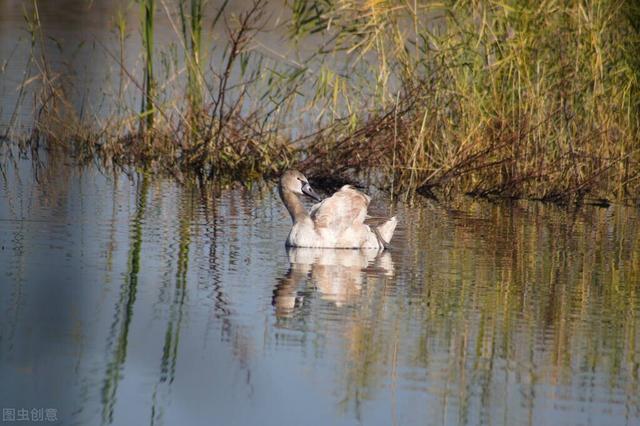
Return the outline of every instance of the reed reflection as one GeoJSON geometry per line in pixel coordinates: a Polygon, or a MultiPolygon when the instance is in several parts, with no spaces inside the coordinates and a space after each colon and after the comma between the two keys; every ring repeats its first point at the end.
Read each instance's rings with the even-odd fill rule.
{"type": "Polygon", "coordinates": [[[107,365],[102,387],[102,423],[112,423],[119,383],[122,378],[121,372],[126,362],[130,328],[133,316],[138,286],[140,268],[141,252],[143,238],[142,231],[142,226],[148,201],[149,181],[147,177],[143,176],[137,190],[136,212],[131,223],[130,238],[130,246],[127,264],[127,272],[120,288],[120,294],[114,309],[114,316],[109,335],[108,348],[111,358],[107,365]]]}

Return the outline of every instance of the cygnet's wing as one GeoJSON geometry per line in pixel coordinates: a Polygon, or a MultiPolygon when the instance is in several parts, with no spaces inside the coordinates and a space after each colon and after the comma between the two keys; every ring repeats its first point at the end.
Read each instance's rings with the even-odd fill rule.
{"type": "Polygon", "coordinates": [[[369,197],[349,185],[345,185],[337,192],[312,208],[310,214],[316,228],[327,228],[339,233],[347,229],[355,224],[362,224],[367,214],[367,209],[370,200],[369,197]]]}

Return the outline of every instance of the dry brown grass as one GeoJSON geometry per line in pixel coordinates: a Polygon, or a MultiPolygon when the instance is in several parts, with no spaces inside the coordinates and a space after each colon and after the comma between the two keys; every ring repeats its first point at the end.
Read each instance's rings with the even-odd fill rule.
{"type": "MultiPolygon", "coordinates": [[[[250,61],[257,54],[255,42],[265,24],[264,1],[257,0],[247,11],[224,20],[228,37],[222,67],[207,70],[202,66],[201,37],[202,11],[197,0],[193,1],[190,15],[181,8],[178,22],[171,21],[185,51],[186,96],[166,102],[158,93],[149,93],[147,76],[141,84],[122,64],[121,76],[145,95],[142,113],[126,113],[98,119],[77,116],[65,97],[61,78],[51,74],[44,56],[34,56],[41,85],[31,140],[67,146],[81,159],[101,158],[106,165],[135,165],[181,177],[187,174],[207,179],[244,179],[276,175],[287,167],[299,167],[310,175],[349,178],[365,173],[395,195],[468,193],[476,196],[526,198],[565,202],[599,199],[630,203],[640,199],[640,54],[640,8],[632,2],[608,0],[595,2],[449,1],[438,3],[388,1],[292,2],[291,36],[298,40],[313,34],[323,40],[322,47],[302,64],[268,72],[250,61]],[[295,132],[302,116],[310,117],[303,133],[295,132]]],[[[36,14],[32,20],[35,48],[42,40],[36,14]]],[[[159,0],[159,8],[171,16],[167,2],[159,0]]],[[[104,48],[116,63],[123,56],[104,48]]]]}

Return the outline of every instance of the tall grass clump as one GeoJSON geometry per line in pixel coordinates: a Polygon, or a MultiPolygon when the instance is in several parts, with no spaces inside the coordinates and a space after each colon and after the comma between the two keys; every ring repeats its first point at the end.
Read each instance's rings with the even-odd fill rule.
{"type": "MultiPolygon", "coordinates": [[[[60,142],[79,155],[80,160],[91,160],[98,157],[109,167],[132,165],[151,171],[171,174],[181,179],[187,175],[226,181],[259,177],[277,173],[291,163],[295,151],[283,131],[282,116],[289,111],[286,106],[294,91],[281,89],[281,80],[290,81],[288,68],[268,59],[255,50],[255,38],[265,25],[265,0],[255,0],[235,14],[226,12],[226,1],[205,18],[206,0],[193,0],[173,3],[162,0],[138,0],[142,70],[142,80],[136,77],[139,71],[124,61],[130,46],[124,34],[127,23],[121,14],[114,19],[119,54],[97,39],[97,45],[110,61],[117,64],[121,79],[113,103],[112,112],[106,116],[96,112],[70,127],[68,110],[53,107],[62,101],[70,105],[65,93],[55,92],[51,96],[38,98],[39,107],[47,112],[46,119],[36,119],[37,134],[30,141],[60,142]],[[160,48],[154,44],[154,27],[162,13],[168,25],[164,30],[174,32],[175,40],[160,48]],[[211,30],[217,25],[224,25],[217,52],[205,51],[205,22],[211,30]],[[139,108],[126,103],[135,98],[142,100],[139,108]]],[[[48,49],[44,42],[36,48],[43,52],[48,49]]]]}
{"type": "MultiPolygon", "coordinates": [[[[456,1],[429,3],[390,1],[367,1],[315,2],[317,7],[294,5],[294,31],[300,37],[321,31],[332,44],[331,55],[338,59],[332,72],[350,76],[346,83],[329,92],[344,99],[336,103],[352,106],[340,114],[353,124],[353,111],[358,111],[355,126],[337,126],[318,141],[316,158],[328,153],[347,171],[382,164],[381,180],[396,192],[441,188],[445,192],[456,190],[485,196],[524,197],[564,201],[586,197],[637,198],[640,179],[640,154],[638,145],[640,110],[638,7],[633,2],[613,1],[566,2],[551,0],[543,3],[517,0],[484,2],[456,1]]],[[[322,162],[310,156],[305,165],[321,168],[322,162]]]]}

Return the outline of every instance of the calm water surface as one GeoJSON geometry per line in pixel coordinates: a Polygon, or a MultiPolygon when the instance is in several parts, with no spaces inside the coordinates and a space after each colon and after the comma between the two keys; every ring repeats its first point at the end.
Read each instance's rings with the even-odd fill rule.
{"type": "MultiPolygon", "coordinates": [[[[17,169],[10,167],[0,189],[0,398],[2,407],[55,408],[61,424],[206,424],[239,425],[355,424],[640,425],[640,225],[637,210],[586,208],[575,213],[537,203],[493,204],[469,201],[456,204],[394,205],[401,222],[389,253],[322,250],[286,251],[284,244],[290,221],[273,188],[215,192],[181,187],[171,181],[122,176],[106,177],[92,168],[81,170],[49,161],[35,178],[30,161],[20,160],[17,169]]],[[[388,213],[387,201],[379,199],[373,211],[388,213]]]]}

